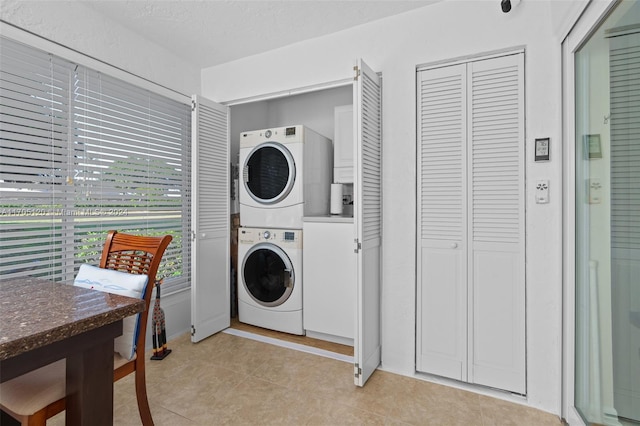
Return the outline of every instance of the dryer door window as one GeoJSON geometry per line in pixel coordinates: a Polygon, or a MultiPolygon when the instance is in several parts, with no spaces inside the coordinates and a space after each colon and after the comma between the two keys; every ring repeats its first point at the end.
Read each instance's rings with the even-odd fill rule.
{"type": "Polygon", "coordinates": [[[267,243],[259,243],[251,248],[247,253],[244,259],[242,269],[243,284],[248,293],[257,303],[266,307],[279,306],[288,299],[293,290],[295,279],[291,261],[283,250],[277,246],[267,243]]]}
{"type": "Polygon", "coordinates": [[[245,186],[249,195],[256,201],[263,204],[272,204],[280,201],[286,197],[290,192],[295,181],[296,170],[295,163],[291,154],[283,145],[273,142],[266,142],[255,147],[248,156],[245,162],[243,172],[243,178],[245,186]]]}

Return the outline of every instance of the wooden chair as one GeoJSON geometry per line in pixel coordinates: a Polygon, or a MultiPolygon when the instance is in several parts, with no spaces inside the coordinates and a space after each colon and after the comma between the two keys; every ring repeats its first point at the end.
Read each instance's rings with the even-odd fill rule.
{"type": "MultiPolygon", "coordinates": [[[[135,274],[146,274],[149,278],[144,294],[146,309],[140,314],[139,329],[136,345],[136,353],[132,360],[127,360],[114,352],[114,382],[131,373],[135,373],[135,386],[139,412],[143,425],[154,425],[147,398],[145,372],[145,346],[147,322],[153,287],[157,281],[156,275],[165,250],[173,238],[169,235],[157,237],[138,236],[109,231],[100,260],[99,267],[135,274]]],[[[0,384],[0,409],[24,425],[45,425],[47,419],[65,410],[65,359],[56,362],[4,383],[0,384]]],[[[3,423],[7,420],[3,417],[3,423]]]]}

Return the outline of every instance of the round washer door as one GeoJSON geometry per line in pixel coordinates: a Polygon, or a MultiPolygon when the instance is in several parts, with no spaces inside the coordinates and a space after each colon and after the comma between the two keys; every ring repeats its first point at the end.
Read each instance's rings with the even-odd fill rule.
{"type": "Polygon", "coordinates": [[[260,243],[250,248],[243,259],[242,270],[243,285],[254,301],[263,306],[268,307],[279,306],[287,300],[293,291],[295,279],[293,268],[290,259],[280,247],[270,243],[260,243]]]}
{"type": "Polygon", "coordinates": [[[295,182],[296,170],[294,160],[289,150],[284,146],[275,142],[265,142],[255,147],[248,155],[243,166],[243,181],[248,194],[257,202],[263,204],[271,204],[279,202],[289,194],[295,182]]]}

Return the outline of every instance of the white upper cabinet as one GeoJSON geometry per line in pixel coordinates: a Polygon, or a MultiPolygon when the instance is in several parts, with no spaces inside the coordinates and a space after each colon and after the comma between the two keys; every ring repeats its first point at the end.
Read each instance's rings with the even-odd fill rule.
{"type": "Polygon", "coordinates": [[[337,183],[349,184],[353,183],[354,155],[354,149],[353,144],[354,136],[353,105],[345,105],[335,107],[334,112],[334,123],[335,123],[333,144],[334,150],[334,158],[333,181],[337,183]]]}

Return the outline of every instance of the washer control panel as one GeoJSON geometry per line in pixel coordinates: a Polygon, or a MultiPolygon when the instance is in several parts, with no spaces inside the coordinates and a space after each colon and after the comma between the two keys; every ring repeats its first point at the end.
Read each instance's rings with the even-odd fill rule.
{"type": "Polygon", "coordinates": [[[239,230],[239,243],[244,244],[253,244],[261,242],[269,242],[280,245],[291,247],[302,247],[302,230],[275,229],[241,228],[239,230]]]}

